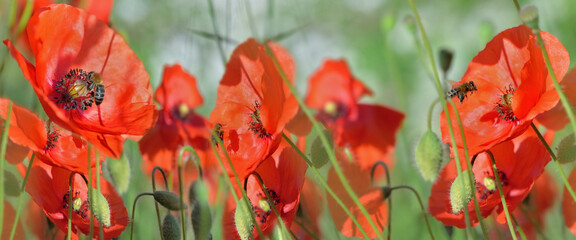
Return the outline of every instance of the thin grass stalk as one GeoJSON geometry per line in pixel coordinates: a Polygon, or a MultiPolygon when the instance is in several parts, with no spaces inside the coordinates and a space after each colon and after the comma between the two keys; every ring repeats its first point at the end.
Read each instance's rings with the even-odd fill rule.
{"type": "MultiPolygon", "coordinates": [[[[132,214],[130,224],[131,225],[130,230],[130,240],[134,239],[133,238],[133,230],[135,222],[135,217],[134,219],[135,213],[135,207],[137,202],[140,197],[148,195],[150,196],[154,196],[154,194],[152,193],[140,193],[135,199],[133,203],[132,214]]],[[[162,233],[160,230],[160,235],[162,235],[162,233]]]]}
{"type": "Polygon", "coordinates": [[[18,201],[17,205],[16,214],[13,226],[10,235],[10,240],[14,238],[21,211],[22,202],[24,194],[23,194],[25,189],[26,183],[35,158],[35,152],[33,152],[33,153],[28,164],[28,165],[22,184],[20,189],[20,193],[18,197],[18,201]]]}
{"type": "Polygon", "coordinates": [[[494,157],[491,151],[487,149],[486,153],[490,156],[489,157],[492,167],[494,176],[496,180],[497,186],[499,192],[502,205],[503,206],[506,217],[507,222],[512,238],[515,240],[517,239],[512,220],[507,205],[505,196],[503,192],[502,187],[494,157]]]}
{"type": "MultiPolygon", "coordinates": [[[[4,124],[4,128],[1,139],[2,143],[0,147],[0,180],[5,178],[4,174],[5,168],[5,158],[6,150],[8,142],[8,137],[12,108],[12,103],[13,102],[9,101],[8,106],[8,114],[6,120],[4,124]]],[[[0,237],[2,234],[2,230],[4,215],[4,201],[5,195],[4,197],[5,188],[3,182],[0,186],[0,237]]]]}

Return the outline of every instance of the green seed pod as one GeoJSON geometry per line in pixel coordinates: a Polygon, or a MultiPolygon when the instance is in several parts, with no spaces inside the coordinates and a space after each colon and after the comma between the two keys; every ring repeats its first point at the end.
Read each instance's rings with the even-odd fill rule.
{"type": "Polygon", "coordinates": [[[123,154],[120,159],[114,160],[114,159],[106,161],[109,171],[111,177],[118,192],[118,193],[122,194],[126,192],[128,188],[130,181],[131,176],[130,173],[131,172],[129,160],[127,158],[125,154],[123,154]]]}
{"type": "Polygon", "coordinates": [[[469,203],[473,196],[474,192],[474,183],[467,185],[468,179],[472,174],[473,179],[473,174],[471,170],[468,169],[459,174],[452,184],[450,191],[450,200],[452,207],[452,212],[456,214],[463,210],[468,203],[469,203]]]}
{"type": "MultiPolygon", "coordinates": [[[[101,192],[96,189],[92,189],[92,198],[91,196],[92,201],[90,204],[90,208],[92,211],[92,213],[96,218],[101,223],[108,228],[111,224],[111,217],[110,208],[108,203],[106,199],[102,194],[101,192]]],[[[76,201],[74,201],[74,207],[76,207],[76,201]]]]}
{"type": "Polygon", "coordinates": [[[165,240],[180,240],[181,238],[181,229],[179,224],[177,220],[172,214],[168,213],[165,217],[162,224],[162,235],[164,239],[165,240]]]}
{"type": "Polygon", "coordinates": [[[435,133],[430,130],[428,130],[422,137],[416,148],[415,156],[416,160],[416,164],[423,178],[427,181],[433,182],[436,178],[440,170],[442,164],[443,158],[443,145],[439,138],[437,137],[435,133]]]}
{"type": "Polygon", "coordinates": [[[561,163],[567,163],[574,162],[576,159],[576,144],[575,139],[573,134],[571,134],[562,139],[561,141],[558,145],[557,150],[558,161],[561,163]]]}
{"type": "Polygon", "coordinates": [[[533,5],[526,5],[520,9],[518,13],[521,20],[524,24],[530,27],[535,30],[539,29],[538,24],[538,9],[533,5]]]}
{"type": "Polygon", "coordinates": [[[179,196],[174,193],[166,191],[155,191],[153,194],[155,200],[163,206],[170,210],[173,210],[178,211],[183,209],[187,209],[187,205],[185,204],[184,204],[182,209],[180,205],[180,200],[179,196]]]}
{"type": "Polygon", "coordinates": [[[250,239],[254,227],[254,223],[252,219],[250,211],[252,211],[252,207],[251,207],[246,199],[242,197],[238,202],[234,216],[236,229],[241,239],[244,240],[250,239]]]}

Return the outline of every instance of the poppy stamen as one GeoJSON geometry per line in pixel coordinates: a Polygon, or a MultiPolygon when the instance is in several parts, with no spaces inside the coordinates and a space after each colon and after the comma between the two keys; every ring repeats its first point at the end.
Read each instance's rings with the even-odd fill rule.
{"type": "Polygon", "coordinates": [[[64,209],[68,209],[71,205],[72,206],[72,210],[83,218],[86,219],[88,216],[87,211],[88,213],[89,208],[88,203],[87,201],[83,201],[80,197],[80,193],[81,192],[77,191],[74,193],[74,197],[73,197],[71,202],[69,201],[69,197],[68,193],[65,193],[62,200],[64,209]]]}
{"type": "Polygon", "coordinates": [[[54,131],[48,133],[47,141],[45,146],[44,147],[44,151],[48,151],[55,147],[59,137],[61,136],[59,132],[54,130],[54,131]]]}
{"type": "MultiPolygon", "coordinates": [[[[475,185],[476,192],[479,197],[480,200],[487,200],[489,196],[496,192],[497,190],[495,177],[487,171],[484,172],[484,177],[482,181],[483,182],[476,182],[475,185]]],[[[505,173],[499,170],[497,170],[498,175],[502,187],[508,186],[508,181],[505,173]]]]}
{"type": "Polygon", "coordinates": [[[55,81],[54,86],[55,96],[53,96],[55,103],[60,105],[63,109],[68,110],[74,109],[85,110],[89,107],[91,107],[94,100],[95,83],[93,79],[94,72],[89,73],[81,69],[72,69],[60,79],[55,81]]]}
{"type": "Polygon", "coordinates": [[[271,137],[271,135],[264,127],[261,118],[260,112],[261,108],[261,104],[257,101],[256,100],[252,109],[252,113],[250,115],[249,129],[260,138],[266,138],[271,137]]]}
{"type": "MultiPolygon", "coordinates": [[[[272,212],[269,203],[267,200],[267,198],[264,193],[259,192],[257,195],[258,199],[258,204],[255,206],[253,206],[254,212],[257,219],[261,224],[265,224],[268,220],[268,219],[272,212]]],[[[274,190],[268,189],[268,192],[271,198],[271,202],[274,206],[272,207],[276,207],[279,203],[280,205],[280,199],[276,192],[274,190]]]]}
{"type": "Polygon", "coordinates": [[[500,100],[501,101],[496,103],[495,109],[503,120],[510,121],[516,121],[517,119],[515,115],[514,114],[512,107],[512,100],[515,89],[511,86],[510,86],[506,89],[506,93],[501,96],[500,100]]]}

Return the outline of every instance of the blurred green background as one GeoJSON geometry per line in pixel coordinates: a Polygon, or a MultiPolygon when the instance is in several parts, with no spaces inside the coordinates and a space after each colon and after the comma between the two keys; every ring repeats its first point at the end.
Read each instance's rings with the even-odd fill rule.
{"type": "MultiPolygon", "coordinates": [[[[418,35],[414,35],[406,20],[412,13],[407,1],[305,0],[215,0],[214,5],[214,19],[220,35],[231,39],[235,43],[223,43],[224,54],[228,57],[237,45],[252,36],[262,40],[291,32],[280,41],[293,55],[297,68],[297,88],[302,97],[306,94],[308,77],[328,58],[345,58],[354,75],[373,90],[375,96],[364,98],[362,102],[383,104],[404,112],[407,116],[397,137],[396,164],[392,172],[393,185],[410,185],[418,191],[427,204],[431,183],[423,181],[414,167],[413,152],[418,139],[425,132],[429,103],[437,98],[429,65],[418,35]]],[[[112,26],[120,32],[143,62],[155,87],[159,85],[164,65],[179,63],[196,77],[206,104],[195,111],[208,116],[215,103],[217,85],[224,71],[224,67],[216,41],[202,36],[198,32],[214,33],[208,1],[198,0],[115,0],[111,21],[112,26]]],[[[497,0],[434,0],[430,1],[418,0],[417,5],[435,54],[443,47],[453,50],[455,55],[448,79],[456,81],[462,76],[471,60],[496,33],[520,24],[513,2],[497,0]]],[[[539,11],[541,28],[557,37],[572,56],[576,51],[576,0],[542,0],[538,1],[520,1],[520,5],[535,4],[539,11]]],[[[427,239],[428,235],[416,199],[408,192],[399,191],[393,194],[392,232],[395,239],[427,239]]],[[[0,55],[5,63],[4,71],[0,75],[0,96],[42,113],[36,97],[14,60],[6,56],[6,48],[0,47],[0,55]]],[[[560,214],[559,198],[546,223],[546,235],[551,239],[575,237],[567,232],[560,214]]],[[[153,200],[144,200],[139,205],[140,224],[137,237],[156,235],[155,218],[143,210],[151,206],[153,200]]],[[[135,182],[150,182],[137,167],[131,170],[135,178],[131,186],[131,193],[125,198],[131,212],[131,201],[137,192],[150,190],[149,185],[134,185],[135,182]]],[[[7,13],[10,0],[2,0],[0,13],[1,37],[7,39],[7,13]]],[[[140,162],[136,143],[128,142],[126,151],[133,164],[140,162]]],[[[433,220],[432,224],[438,239],[448,238],[440,222],[433,220]]],[[[433,121],[434,131],[438,132],[438,106],[433,121]]],[[[455,239],[463,238],[462,231],[455,231],[455,239]]]]}

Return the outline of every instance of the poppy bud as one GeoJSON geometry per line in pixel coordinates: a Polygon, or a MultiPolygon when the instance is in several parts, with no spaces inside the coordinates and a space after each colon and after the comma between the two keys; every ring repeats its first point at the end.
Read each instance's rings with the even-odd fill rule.
{"type": "Polygon", "coordinates": [[[181,231],[180,226],[177,221],[177,220],[172,214],[168,213],[165,217],[162,224],[162,233],[163,239],[168,240],[180,240],[181,238],[181,231]]]}
{"type": "Polygon", "coordinates": [[[450,193],[450,200],[452,208],[452,212],[456,214],[460,212],[470,201],[474,193],[474,189],[473,184],[467,184],[469,178],[473,173],[469,169],[462,172],[458,175],[454,181],[451,186],[450,193]]]}
{"type": "Polygon", "coordinates": [[[242,240],[246,240],[250,238],[254,224],[251,216],[250,215],[252,210],[248,203],[246,199],[243,198],[238,201],[234,217],[236,229],[239,235],[242,240]]]}
{"type": "Polygon", "coordinates": [[[391,12],[384,14],[381,19],[381,27],[383,31],[385,34],[390,31],[392,30],[395,25],[396,21],[396,15],[391,12]]]}
{"type": "Polygon", "coordinates": [[[448,72],[449,68],[450,69],[453,57],[454,54],[452,50],[444,48],[442,50],[441,48],[439,55],[440,65],[444,73],[448,72]]]}
{"type": "Polygon", "coordinates": [[[192,206],[191,217],[192,226],[195,234],[195,239],[212,239],[210,231],[212,220],[209,206],[205,204],[200,204],[199,202],[195,202],[192,206]]]}
{"type": "Polygon", "coordinates": [[[323,145],[322,141],[321,141],[320,137],[316,137],[312,143],[311,147],[310,148],[310,159],[315,168],[319,168],[323,166],[327,163],[329,158],[326,149],[333,151],[333,147],[334,145],[332,137],[331,138],[327,131],[323,131],[323,133],[327,138],[330,145],[329,148],[323,145]]]}
{"type": "MultiPolygon", "coordinates": [[[[110,208],[108,203],[106,199],[102,194],[101,192],[95,189],[92,189],[92,195],[91,199],[93,200],[90,205],[90,207],[92,211],[92,213],[96,218],[101,223],[108,228],[111,224],[111,217],[110,208]]],[[[73,203],[73,207],[76,208],[77,204],[76,200],[73,203]]],[[[81,206],[81,203],[78,205],[81,206]]]]}
{"type": "Polygon", "coordinates": [[[125,155],[123,154],[120,159],[115,160],[113,159],[106,162],[112,179],[119,194],[121,194],[126,192],[128,188],[130,180],[130,174],[131,170],[129,161],[125,155]]]}
{"type": "Polygon", "coordinates": [[[178,211],[183,209],[187,209],[187,206],[184,204],[182,209],[180,205],[180,200],[179,196],[174,193],[166,191],[155,191],[153,194],[155,200],[163,206],[167,208],[168,209],[178,211]]]}
{"type": "Polygon", "coordinates": [[[533,5],[529,5],[522,7],[519,11],[519,17],[524,24],[530,27],[534,30],[537,31],[538,28],[539,30],[538,23],[538,12],[537,8],[533,5]]]}
{"type": "Polygon", "coordinates": [[[562,139],[561,141],[558,145],[557,150],[558,161],[561,163],[567,163],[574,162],[576,159],[576,144],[575,139],[573,134],[571,134],[562,139]]]}
{"type": "Polygon", "coordinates": [[[443,158],[443,145],[439,138],[437,137],[435,133],[429,130],[422,136],[416,148],[415,159],[416,157],[416,164],[423,178],[428,181],[434,181],[436,178],[440,169],[443,158]]]}

